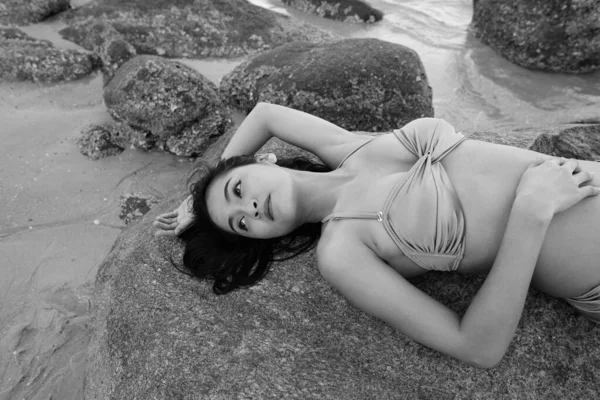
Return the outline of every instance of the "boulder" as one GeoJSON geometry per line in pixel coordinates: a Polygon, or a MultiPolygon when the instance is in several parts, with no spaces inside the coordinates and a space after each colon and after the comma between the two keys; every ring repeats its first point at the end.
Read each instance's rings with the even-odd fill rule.
{"type": "MultiPolygon", "coordinates": [[[[200,282],[181,273],[182,242],[176,238],[154,238],[151,223],[156,214],[174,209],[186,196],[183,183],[171,196],[148,213],[140,222],[124,231],[99,269],[94,293],[92,327],[93,337],[89,346],[85,399],[283,399],[367,399],[547,398],[568,399],[599,398],[600,328],[577,314],[567,303],[531,289],[516,335],[500,365],[490,370],[479,370],[417,344],[389,326],[359,311],[327,284],[319,275],[313,253],[275,265],[265,279],[255,286],[223,296],[213,295],[210,282],[200,282]]],[[[432,272],[412,281],[419,288],[458,312],[463,314],[484,278],[432,272]]],[[[202,158],[210,165],[216,161],[233,130],[229,130],[202,158]]],[[[296,149],[273,139],[261,152],[273,151],[279,154],[296,154],[296,149]]],[[[527,148],[532,142],[536,132],[520,132],[503,138],[508,145],[513,139],[527,148]],[[523,144],[523,136],[528,137],[528,144],[523,144]]],[[[493,136],[472,134],[478,138],[493,136]]]]}
{"type": "Polygon", "coordinates": [[[190,156],[198,153],[207,144],[209,139],[222,135],[231,123],[229,110],[223,108],[214,84],[198,72],[178,62],[173,62],[157,56],[137,56],[118,69],[114,77],[106,87],[104,93],[104,100],[109,112],[120,125],[110,124],[104,127],[114,137],[113,142],[124,148],[123,142],[132,142],[135,146],[148,149],[156,146],[180,155],[190,156]]]}
{"type": "Polygon", "coordinates": [[[81,38],[82,42],[80,43],[83,47],[92,51],[98,55],[102,65],[101,70],[103,75],[104,87],[109,83],[117,69],[126,62],[137,55],[135,48],[128,42],[124,38],[110,23],[100,21],[90,25],[87,30],[87,35],[81,38]]]}
{"type": "Polygon", "coordinates": [[[529,149],[550,155],[563,157],[594,161],[600,160],[600,124],[590,124],[588,125],[579,125],[563,130],[557,134],[549,134],[545,133],[538,136],[529,149]]]}
{"type": "Polygon", "coordinates": [[[64,14],[63,18],[70,26],[60,32],[62,36],[91,50],[89,36],[94,34],[93,22],[108,22],[122,35],[124,41],[130,43],[138,54],[150,54],[173,58],[238,57],[263,51],[294,40],[311,40],[320,41],[330,39],[332,35],[312,26],[254,5],[244,0],[176,0],[97,0],[64,14]]]}
{"type": "Polygon", "coordinates": [[[0,0],[0,25],[6,25],[10,26],[17,25],[24,25],[42,21],[49,17],[64,11],[70,9],[70,0],[0,0]]]}
{"type": "Polygon", "coordinates": [[[78,50],[56,48],[51,42],[32,38],[17,28],[0,28],[0,79],[12,81],[58,82],[75,80],[88,75],[98,68],[99,64],[97,57],[93,54],[78,50]]]}
{"type": "Polygon", "coordinates": [[[416,118],[433,116],[432,95],[423,64],[416,52],[404,46],[375,39],[347,39],[323,44],[297,42],[286,44],[276,49],[260,54],[238,66],[221,81],[220,92],[224,102],[247,113],[260,101],[278,104],[311,113],[348,129],[374,132],[394,129],[416,118]]]}
{"type": "Polygon", "coordinates": [[[347,22],[362,22],[371,23],[379,21],[383,18],[383,13],[364,2],[359,0],[282,0],[283,3],[300,10],[318,15],[322,17],[347,22]]]}
{"type": "Polygon", "coordinates": [[[600,16],[600,2],[596,0],[571,1],[547,0],[532,0],[528,1],[512,0],[473,0],[474,11],[471,27],[472,32],[484,43],[490,46],[505,58],[518,65],[531,69],[555,72],[574,73],[584,73],[600,68],[600,16]]]}

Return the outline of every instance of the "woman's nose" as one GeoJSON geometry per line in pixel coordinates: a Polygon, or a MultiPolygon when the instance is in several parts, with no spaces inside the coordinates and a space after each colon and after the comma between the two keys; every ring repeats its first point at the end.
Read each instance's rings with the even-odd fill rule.
{"type": "Polygon", "coordinates": [[[251,216],[255,218],[258,218],[260,214],[259,215],[258,205],[258,201],[254,199],[253,199],[247,203],[245,212],[246,210],[247,215],[251,216]]]}

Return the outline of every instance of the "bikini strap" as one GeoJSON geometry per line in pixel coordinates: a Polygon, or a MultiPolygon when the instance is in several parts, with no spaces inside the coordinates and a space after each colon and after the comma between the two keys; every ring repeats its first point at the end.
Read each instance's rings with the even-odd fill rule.
{"type": "Polygon", "coordinates": [[[331,220],[354,219],[375,219],[381,222],[383,219],[383,212],[380,211],[376,213],[372,212],[339,212],[330,214],[321,221],[321,223],[325,223],[331,220]]]}
{"type": "Polygon", "coordinates": [[[337,169],[341,168],[341,167],[347,159],[363,147],[372,141],[372,140],[376,138],[374,136],[367,141],[361,144],[356,148],[346,155],[336,168],[337,169]]]}

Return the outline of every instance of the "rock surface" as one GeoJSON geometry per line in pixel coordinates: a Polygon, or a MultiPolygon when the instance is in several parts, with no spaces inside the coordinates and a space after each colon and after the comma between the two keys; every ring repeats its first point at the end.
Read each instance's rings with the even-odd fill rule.
{"type": "Polygon", "coordinates": [[[231,123],[229,111],[223,107],[218,95],[216,86],[198,72],[180,63],[153,56],[137,56],[123,65],[116,73],[104,90],[104,100],[110,114],[119,124],[109,124],[103,128],[111,133],[112,142],[122,147],[128,142],[145,149],[159,147],[178,155],[192,156],[199,153],[211,138],[222,135],[231,123]]]}
{"type": "Polygon", "coordinates": [[[31,23],[39,22],[47,18],[70,8],[70,0],[0,0],[0,25],[25,25],[31,23]]]}
{"type": "Polygon", "coordinates": [[[600,2],[596,0],[565,1],[553,0],[532,0],[528,1],[512,0],[473,0],[474,11],[471,28],[475,35],[507,59],[516,64],[527,68],[546,71],[572,73],[582,73],[591,71],[600,67],[600,2]]]}
{"type": "MultiPolygon", "coordinates": [[[[313,254],[275,265],[264,281],[251,288],[217,298],[208,283],[201,283],[178,272],[172,262],[180,268],[182,245],[178,239],[154,238],[151,222],[155,214],[173,210],[187,194],[180,192],[161,203],[139,223],[123,232],[99,270],[94,297],[93,336],[89,350],[85,399],[245,399],[367,399],[547,398],[566,399],[598,398],[600,391],[600,363],[600,327],[582,318],[565,302],[531,290],[516,334],[502,363],[492,370],[478,370],[419,345],[385,324],[359,311],[336,292],[319,276],[313,254]]],[[[412,283],[461,314],[481,285],[483,278],[432,272],[412,283]]],[[[503,144],[517,143],[523,148],[531,145],[537,133],[532,130],[504,136],[503,144]]],[[[220,154],[231,131],[203,156],[210,165],[220,154]]],[[[262,151],[292,154],[294,150],[273,140],[262,151]]],[[[470,134],[471,138],[490,139],[497,137],[492,133],[470,134]]]]}
{"type": "Polygon", "coordinates": [[[578,159],[595,161],[600,160],[600,124],[592,124],[588,125],[582,125],[566,129],[555,135],[549,134],[543,134],[537,137],[530,149],[536,151],[551,155],[578,159]]]}
{"type": "Polygon", "coordinates": [[[108,22],[122,35],[123,40],[131,44],[138,54],[151,54],[172,58],[176,57],[193,58],[222,57],[237,57],[266,50],[287,42],[298,40],[320,41],[330,39],[332,35],[307,24],[256,6],[244,0],[152,0],[98,0],[64,14],[64,20],[71,25],[60,32],[64,37],[90,49],[88,36],[93,35],[92,22],[108,22]]]}
{"type": "Polygon", "coordinates": [[[248,112],[260,101],[284,105],[316,115],[350,130],[375,131],[391,130],[419,117],[433,116],[432,94],[423,65],[415,52],[407,47],[374,39],[347,39],[323,44],[317,44],[305,42],[294,42],[261,54],[240,65],[222,79],[220,89],[223,101],[240,110],[248,112]]]}
{"type": "Polygon", "coordinates": [[[98,68],[99,64],[97,57],[90,53],[84,51],[56,48],[51,42],[32,38],[17,28],[0,28],[0,80],[17,81],[55,82],[76,80],[89,74],[98,68]]]}
{"type": "Polygon", "coordinates": [[[120,202],[121,211],[119,215],[119,218],[124,221],[126,225],[138,220],[151,209],[154,205],[158,203],[158,199],[151,195],[139,193],[125,193],[120,199],[119,204],[120,202]]]}
{"type": "Polygon", "coordinates": [[[347,22],[364,22],[371,23],[379,21],[383,18],[383,13],[364,2],[359,0],[282,0],[283,3],[290,6],[306,12],[313,13],[322,17],[347,22]]]}

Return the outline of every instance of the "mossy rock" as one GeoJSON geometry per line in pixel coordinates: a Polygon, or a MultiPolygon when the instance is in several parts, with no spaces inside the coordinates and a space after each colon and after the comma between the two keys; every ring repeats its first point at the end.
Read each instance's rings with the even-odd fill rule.
{"type": "Polygon", "coordinates": [[[69,9],[70,9],[70,0],[0,0],[0,25],[7,25],[11,26],[18,25],[25,25],[42,21],[47,18],[69,9]]]}
{"type": "Polygon", "coordinates": [[[433,116],[432,95],[423,64],[416,52],[404,46],[375,39],[347,39],[318,45],[310,42],[294,42],[261,54],[238,66],[221,81],[220,92],[224,102],[247,113],[260,101],[283,105],[313,114],[350,130],[370,131],[374,132],[394,129],[416,118],[433,116]]]}
{"type": "Polygon", "coordinates": [[[514,63],[523,67],[538,70],[569,73],[585,73],[600,68],[600,1],[594,0],[564,1],[556,0],[473,0],[474,11],[471,27],[472,32],[484,43],[490,46],[505,58],[514,63]]]}
{"type": "Polygon", "coordinates": [[[63,37],[91,50],[89,36],[94,34],[92,26],[94,22],[109,22],[122,36],[124,41],[131,44],[138,54],[160,55],[169,58],[181,58],[238,57],[263,51],[294,40],[310,40],[319,41],[331,39],[332,35],[312,26],[254,5],[244,0],[101,0],[97,0],[64,14],[63,18],[70,26],[60,32],[63,37]]]}
{"type": "Polygon", "coordinates": [[[357,0],[282,0],[283,3],[297,9],[318,15],[325,18],[347,22],[358,22],[373,23],[379,21],[383,18],[383,13],[363,1],[357,0]]]}
{"type": "MultiPolygon", "coordinates": [[[[563,301],[531,289],[516,334],[502,362],[492,370],[479,370],[417,344],[389,326],[359,311],[320,278],[313,253],[272,266],[272,271],[258,285],[223,296],[213,295],[210,282],[200,282],[179,272],[183,247],[179,239],[154,237],[151,222],[156,214],[172,210],[186,197],[185,191],[178,190],[148,213],[139,223],[124,231],[99,269],[95,290],[92,326],[93,337],[89,349],[85,394],[87,399],[276,399],[444,399],[485,398],[594,399],[600,397],[600,327],[580,316],[563,301]]],[[[458,312],[463,314],[484,278],[445,273],[431,272],[413,281],[416,286],[458,312]]],[[[529,147],[535,139],[535,130],[503,134],[503,143],[529,147]]],[[[229,130],[202,158],[209,164],[216,162],[233,130],[229,130]]],[[[292,155],[296,149],[274,139],[260,150],[292,155]]],[[[471,138],[493,138],[490,133],[472,133],[471,138]]]]}
{"type": "Polygon", "coordinates": [[[75,80],[90,74],[98,68],[100,64],[98,58],[93,54],[85,51],[57,48],[49,41],[34,39],[17,28],[0,28],[0,79],[8,81],[28,81],[52,83],[75,80]]]}

